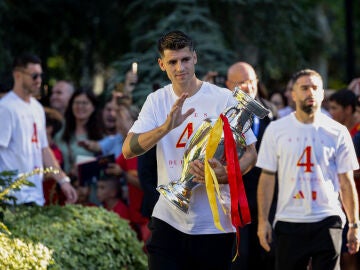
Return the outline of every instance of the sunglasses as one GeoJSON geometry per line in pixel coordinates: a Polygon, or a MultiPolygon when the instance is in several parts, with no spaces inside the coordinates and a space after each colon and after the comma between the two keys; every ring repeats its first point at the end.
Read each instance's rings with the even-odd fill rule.
{"type": "Polygon", "coordinates": [[[21,71],[22,73],[27,75],[29,76],[34,80],[36,80],[40,77],[42,80],[43,74],[44,73],[30,73],[23,71],[21,71]]]}

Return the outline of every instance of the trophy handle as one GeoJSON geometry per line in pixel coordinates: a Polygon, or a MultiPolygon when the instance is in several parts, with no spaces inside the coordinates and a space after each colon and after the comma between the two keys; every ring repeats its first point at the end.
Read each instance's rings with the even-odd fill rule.
{"type": "Polygon", "coordinates": [[[269,110],[262,105],[257,101],[251,97],[237,86],[234,91],[233,95],[239,103],[240,106],[240,103],[243,107],[245,111],[246,110],[251,113],[262,119],[263,118],[270,113],[270,110],[269,110]]]}

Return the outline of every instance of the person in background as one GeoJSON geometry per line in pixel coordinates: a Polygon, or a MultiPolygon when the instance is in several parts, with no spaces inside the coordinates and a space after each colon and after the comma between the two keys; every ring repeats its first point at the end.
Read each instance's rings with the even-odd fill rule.
{"type": "Polygon", "coordinates": [[[130,97],[131,101],[132,99],[132,94],[138,82],[138,74],[137,68],[138,70],[138,64],[133,62],[132,67],[130,71],[129,69],[125,76],[124,88],[123,91],[124,95],[130,97]]]}
{"type": "MultiPolygon", "coordinates": [[[[69,177],[62,171],[48,143],[46,132],[46,124],[45,115],[43,107],[33,96],[37,96],[40,91],[42,80],[42,68],[40,58],[35,55],[25,53],[15,58],[13,64],[13,74],[14,82],[13,89],[4,96],[0,101],[0,113],[1,117],[0,126],[1,133],[0,140],[0,170],[15,170],[19,173],[29,173],[35,169],[52,167],[58,169],[60,172],[52,175],[59,185],[66,198],[66,203],[73,203],[77,200],[77,196],[76,192],[71,185],[69,177]]],[[[22,186],[19,191],[14,191],[13,195],[15,196],[18,204],[35,205],[44,205],[45,201],[42,183],[43,178],[43,174],[37,174],[27,178],[35,185],[33,187],[27,186],[22,186]]]]}
{"type": "MultiPolygon", "coordinates": [[[[141,208],[143,200],[144,192],[142,191],[138,176],[138,172],[137,157],[129,159],[125,159],[121,153],[117,158],[115,164],[109,164],[107,169],[104,171],[108,174],[115,175],[119,177],[123,177],[125,182],[125,190],[127,190],[127,201],[130,218],[130,224],[137,234],[139,240],[145,242],[149,238],[150,234],[148,227],[149,218],[142,215],[141,208]]],[[[120,98],[117,103],[118,106],[117,111],[117,126],[120,133],[125,136],[137,118],[138,114],[138,110],[130,106],[120,98]]]]}
{"type": "Polygon", "coordinates": [[[275,219],[273,224],[276,237],[276,269],[306,269],[311,260],[311,270],[326,269],[340,269],[341,233],[347,217],[349,224],[349,230],[347,234],[347,245],[350,255],[359,251],[359,211],[358,198],[353,177],[353,173],[359,166],[349,132],[345,127],[321,112],[321,103],[324,97],[323,83],[320,74],[308,68],[295,73],[292,78],[292,96],[296,106],[296,111],[276,121],[271,122],[265,131],[258,155],[258,159],[256,165],[262,169],[258,187],[258,235],[261,246],[267,251],[271,251],[272,233],[272,226],[268,219],[276,179],[274,175],[278,174],[278,198],[275,219]]]}
{"type": "MultiPolygon", "coordinates": [[[[234,105],[236,101],[229,90],[199,80],[195,74],[195,66],[197,62],[197,56],[192,39],[184,33],[176,30],[165,34],[158,40],[158,51],[160,55],[158,62],[160,69],[166,73],[172,83],[148,95],[137,120],[131,128],[124,142],[122,152],[126,160],[141,155],[156,145],[158,170],[158,184],[168,184],[171,180],[180,179],[182,167],[181,161],[184,155],[186,143],[192,132],[206,117],[214,115],[218,116],[227,108],[234,105]]],[[[219,230],[215,227],[204,185],[200,184],[193,192],[188,215],[175,208],[161,195],[155,206],[150,224],[151,236],[146,246],[149,257],[149,269],[231,269],[232,249],[235,238],[235,231],[229,218],[219,209],[220,219],[225,232],[219,230]]],[[[256,159],[256,153],[254,144],[256,138],[250,129],[244,134],[247,144],[245,153],[240,160],[242,170],[244,174],[252,167],[256,159]]],[[[228,194],[227,176],[224,167],[215,159],[210,159],[210,163],[221,182],[222,192],[228,194]]],[[[204,184],[204,164],[200,161],[195,159],[190,165],[194,180],[204,184]]]]}
{"type": "Polygon", "coordinates": [[[279,91],[275,91],[271,93],[269,100],[276,106],[277,110],[278,111],[286,107],[287,105],[287,100],[283,92],[279,91]]]}
{"type": "Polygon", "coordinates": [[[360,96],[360,77],[356,77],[358,78],[354,78],[349,84],[347,88],[354,92],[354,93],[356,96],[360,96]]]}
{"type": "Polygon", "coordinates": [[[355,115],[356,109],[356,102],[357,98],[355,94],[351,90],[347,89],[340,89],[332,94],[329,98],[329,112],[332,118],[338,122],[346,126],[352,138],[360,131],[360,122],[358,122],[355,115]]]}
{"type": "MultiPolygon", "coordinates": [[[[130,119],[122,119],[120,113],[122,108],[124,108],[120,106],[125,106],[129,108],[132,112],[136,113],[137,107],[129,105],[128,99],[123,96],[113,95],[113,102],[115,102],[113,109],[114,109],[115,113],[114,117],[115,121],[116,134],[110,135],[105,137],[98,141],[92,140],[83,140],[78,144],[83,147],[87,150],[96,153],[100,153],[103,155],[107,155],[114,154],[115,157],[118,157],[121,153],[122,146],[124,138],[126,135],[129,128],[130,127],[124,128],[124,126],[128,125],[128,122],[130,119]]],[[[131,123],[134,121],[131,119],[131,123]]]]}
{"type": "MultiPolygon", "coordinates": [[[[54,141],[54,137],[57,132],[61,130],[64,120],[62,115],[58,111],[54,109],[49,107],[44,107],[46,122],[46,132],[49,146],[53,153],[61,168],[63,168],[63,156],[61,151],[54,141]]],[[[43,183],[43,187],[45,200],[45,205],[55,205],[53,204],[64,205],[65,203],[64,196],[59,186],[56,181],[51,175],[49,176],[45,175],[43,183]]]]}
{"type": "MultiPolygon", "coordinates": [[[[85,88],[81,88],[76,90],[70,99],[68,107],[65,114],[65,124],[63,129],[55,135],[55,141],[63,153],[64,161],[64,169],[73,178],[78,176],[77,164],[87,159],[93,158],[96,154],[83,148],[80,143],[85,140],[99,140],[103,137],[101,121],[99,121],[98,102],[96,97],[91,90],[85,88]]],[[[90,185],[91,191],[90,198],[91,202],[97,204],[96,195],[96,184],[95,182],[90,185]]]]}
{"type": "Polygon", "coordinates": [[[278,111],[278,118],[281,118],[289,114],[295,110],[295,103],[292,98],[291,91],[292,93],[292,80],[289,80],[289,81],[286,86],[284,93],[284,95],[286,98],[287,102],[287,106],[279,110],[278,111]]]}
{"type": "Polygon", "coordinates": [[[116,126],[116,101],[113,94],[105,100],[105,104],[103,109],[102,110],[102,116],[104,128],[104,135],[106,136],[110,135],[114,135],[117,133],[116,126]]]}
{"type": "MultiPolygon", "coordinates": [[[[355,115],[356,107],[356,102],[357,98],[354,92],[348,89],[342,89],[333,93],[329,98],[329,112],[334,120],[341,124],[346,126],[354,142],[354,146],[356,146],[355,142],[355,138],[356,134],[360,134],[360,123],[357,119],[355,115]]],[[[346,244],[346,238],[348,230],[348,223],[346,223],[343,233],[343,239],[341,259],[341,269],[346,270],[359,269],[360,266],[359,261],[359,254],[350,254],[347,249],[346,244]]],[[[360,190],[360,173],[357,169],[354,173],[354,178],[357,189],[358,195],[360,190]]],[[[357,155],[359,161],[360,155],[357,155]]]]}
{"type": "Polygon", "coordinates": [[[64,128],[56,134],[55,141],[63,153],[64,161],[64,170],[69,173],[76,176],[77,174],[77,170],[76,165],[78,156],[94,156],[94,153],[85,149],[78,144],[87,139],[94,140],[99,140],[103,137],[102,130],[101,121],[99,121],[98,102],[91,90],[82,88],[75,91],[70,100],[65,115],[65,121],[64,128]]]}
{"type": "MultiPolygon", "coordinates": [[[[286,98],[287,102],[287,106],[279,110],[278,111],[278,118],[284,117],[285,116],[295,111],[295,104],[292,98],[292,80],[290,80],[287,84],[284,94],[286,98]]],[[[321,111],[330,117],[330,115],[327,109],[328,105],[327,103],[328,91],[324,90],[325,91],[324,100],[321,107],[321,111]]]]}
{"type": "MultiPolygon", "coordinates": [[[[256,193],[261,169],[257,167],[253,167],[247,174],[243,176],[243,179],[251,215],[252,222],[240,229],[240,249],[238,257],[232,266],[233,270],[239,269],[243,270],[250,269],[274,269],[274,253],[270,254],[265,252],[260,245],[257,236],[257,204],[256,193]]],[[[263,134],[269,123],[275,119],[277,112],[275,105],[264,98],[260,96],[258,85],[258,79],[254,68],[249,64],[245,62],[237,62],[229,67],[227,74],[228,76],[226,82],[227,87],[233,91],[237,87],[238,87],[257,101],[270,111],[269,115],[262,119],[260,119],[254,116],[253,121],[252,130],[257,138],[256,147],[257,152],[261,143],[263,134]]],[[[275,199],[272,208],[272,216],[275,208],[275,199]]]]}
{"type": "MultiPolygon", "coordinates": [[[[267,94],[264,87],[262,83],[259,82],[258,78],[254,69],[251,65],[245,62],[236,62],[228,68],[227,74],[227,78],[225,83],[227,88],[233,91],[235,87],[239,87],[243,91],[245,92],[261,104],[266,108],[270,109],[270,112],[268,116],[271,120],[277,117],[277,110],[274,104],[273,104],[268,100],[266,98],[267,94]]],[[[256,120],[253,122],[257,122],[256,120]]]]}
{"type": "Polygon", "coordinates": [[[322,103],[322,108],[324,113],[325,112],[327,113],[329,117],[332,117],[330,113],[329,112],[330,108],[329,110],[329,98],[332,94],[336,92],[336,90],[332,89],[324,89],[324,99],[322,103]]]}
{"type": "Polygon", "coordinates": [[[226,87],[225,83],[226,81],[226,76],[222,75],[217,71],[208,71],[206,75],[202,78],[202,80],[216,85],[220,87],[226,87]]]}
{"type": "Polygon", "coordinates": [[[75,89],[74,90],[74,85],[69,81],[63,80],[61,80],[56,82],[54,86],[52,88],[50,99],[50,107],[55,109],[57,110],[64,116],[70,99],[75,89]]]}
{"type": "Polygon", "coordinates": [[[77,204],[84,206],[98,206],[98,205],[92,202],[90,197],[91,193],[91,187],[88,185],[81,185],[80,182],[79,178],[75,177],[73,177],[72,182],[72,184],[76,191],[78,196],[76,203],[77,204]]]}
{"type": "Polygon", "coordinates": [[[119,178],[115,176],[102,173],[99,178],[97,182],[97,199],[106,210],[112,211],[119,215],[122,218],[128,220],[130,219],[128,208],[126,204],[122,199],[123,195],[122,194],[122,186],[121,182],[119,178]]]}

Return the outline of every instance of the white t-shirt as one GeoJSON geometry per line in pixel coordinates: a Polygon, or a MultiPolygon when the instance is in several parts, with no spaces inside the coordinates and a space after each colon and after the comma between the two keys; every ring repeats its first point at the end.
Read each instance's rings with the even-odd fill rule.
{"type": "MultiPolygon", "coordinates": [[[[190,116],[178,127],[174,129],[165,136],[158,142],[157,147],[158,185],[166,185],[171,181],[180,180],[182,169],[182,162],[185,149],[185,145],[192,132],[207,118],[212,118],[217,119],[224,110],[235,103],[232,92],[227,89],[218,87],[204,81],[201,89],[194,95],[185,100],[182,110],[183,113],[191,108],[195,108],[195,112],[190,116]]],[[[153,216],[166,222],[175,228],[187,234],[210,234],[223,233],[215,227],[206,192],[205,185],[200,185],[192,190],[192,194],[188,214],[184,213],[172,205],[161,195],[153,211],[153,216]]],[[[150,94],[144,104],[137,120],[132,127],[129,132],[140,133],[149,131],[163,124],[175,101],[179,98],[174,92],[171,84],[150,94]]],[[[221,223],[226,232],[230,232],[234,231],[230,218],[223,213],[218,203],[221,223]]],[[[250,129],[246,134],[246,142],[248,145],[256,142],[256,138],[250,129]]],[[[229,185],[222,185],[222,193],[229,193],[229,185]]]]}
{"type": "Polygon", "coordinates": [[[338,215],[345,221],[345,216],[343,212],[339,198],[339,183],[338,174],[355,170],[359,167],[352,141],[347,128],[320,112],[317,114],[315,122],[311,124],[303,124],[297,120],[294,113],[271,123],[265,131],[259,152],[256,166],[273,172],[278,171],[279,184],[277,208],[274,223],[279,220],[289,222],[317,222],[329,216],[338,215]]]}
{"type": "MultiPolygon", "coordinates": [[[[35,98],[31,98],[29,103],[24,101],[12,91],[11,91],[0,100],[0,113],[1,117],[0,126],[1,133],[0,140],[0,171],[7,170],[16,170],[20,173],[28,173],[37,168],[43,168],[42,149],[48,146],[48,143],[46,135],[45,114],[42,106],[35,98]]],[[[44,199],[42,181],[43,176],[40,174],[28,178],[28,180],[35,184],[35,187],[23,186],[20,191],[14,192],[14,194],[17,198],[17,203],[35,202],[39,205],[44,205],[44,199]]]]}

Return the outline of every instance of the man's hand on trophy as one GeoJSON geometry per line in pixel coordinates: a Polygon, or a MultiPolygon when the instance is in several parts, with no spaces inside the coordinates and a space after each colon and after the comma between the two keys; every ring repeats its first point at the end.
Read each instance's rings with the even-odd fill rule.
{"type": "Polygon", "coordinates": [[[182,108],[185,101],[185,99],[190,95],[187,93],[183,93],[180,97],[174,104],[169,114],[165,123],[169,131],[177,127],[183,123],[186,118],[192,114],[195,110],[193,107],[188,110],[183,114],[182,113],[182,108]]]}
{"type": "MultiPolygon", "coordinates": [[[[212,168],[213,169],[216,176],[219,184],[228,184],[227,168],[220,163],[217,159],[213,158],[209,160],[209,163],[212,168]]],[[[205,172],[204,174],[205,167],[203,162],[199,160],[195,160],[190,163],[190,168],[189,172],[193,175],[194,175],[193,181],[196,182],[201,183],[205,183],[205,172]]]]}
{"type": "Polygon", "coordinates": [[[209,163],[212,168],[214,171],[217,178],[219,184],[227,184],[228,182],[227,167],[221,164],[220,161],[215,158],[213,158],[209,160],[209,163]]]}
{"type": "Polygon", "coordinates": [[[203,161],[197,160],[193,160],[195,161],[190,162],[190,168],[189,172],[194,176],[193,181],[195,182],[204,184],[205,182],[205,176],[204,169],[205,169],[203,161]]]}

